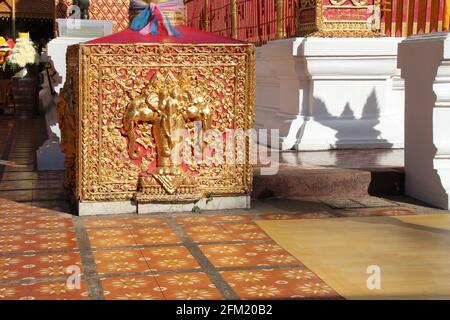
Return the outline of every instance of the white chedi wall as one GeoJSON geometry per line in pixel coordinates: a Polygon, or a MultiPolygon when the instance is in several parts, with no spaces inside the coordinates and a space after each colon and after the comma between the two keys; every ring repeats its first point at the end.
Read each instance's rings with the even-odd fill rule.
{"type": "Polygon", "coordinates": [[[450,33],[435,33],[430,34],[412,36],[401,43],[399,49],[399,63],[405,83],[405,191],[407,195],[444,209],[450,209],[449,195],[450,191],[450,33]]]}
{"type": "Polygon", "coordinates": [[[284,150],[294,148],[300,150],[323,150],[337,148],[402,148],[404,144],[404,87],[397,64],[397,50],[400,38],[294,38],[270,42],[257,50],[257,82],[256,115],[255,124],[257,128],[280,129],[280,148],[284,150]]]}

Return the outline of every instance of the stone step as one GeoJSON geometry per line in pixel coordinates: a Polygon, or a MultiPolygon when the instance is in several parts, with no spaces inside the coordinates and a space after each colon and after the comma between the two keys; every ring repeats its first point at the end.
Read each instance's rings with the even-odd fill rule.
{"type": "Polygon", "coordinates": [[[336,168],[316,167],[306,167],[299,165],[281,165],[279,172],[275,175],[261,175],[260,170],[255,168],[254,173],[253,192],[252,197],[256,199],[275,197],[345,197],[347,198],[371,195],[375,196],[396,195],[403,194],[404,188],[404,174],[402,170],[389,168],[384,169],[364,170],[356,170],[336,168]]]}

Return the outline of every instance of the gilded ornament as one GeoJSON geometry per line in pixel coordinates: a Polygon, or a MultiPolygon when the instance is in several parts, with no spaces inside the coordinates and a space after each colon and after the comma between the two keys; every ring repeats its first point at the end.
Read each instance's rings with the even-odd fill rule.
{"type": "Polygon", "coordinates": [[[234,129],[248,130],[253,127],[255,83],[255,59],[253,46],[245,44],[230,45],[102,44],[81,44],[70,47],[68,52],[68,81],[60,95],[66,97],[60,101],[60,119],[62,134],[67,136],[63,144],[69,160],[66,164],[66,184],[75,198],[80,201],[112,201],[135,200],[139,202],[170,201],[194,201],[211,192],[218,196],[245,194],[251,192],[252,168],[249,162],[249,142],[245,140],[244,161],[228,164],[218,161],[211,152],[216,144],[205,135],[208,129],[224,132],[234,129]],[[201,158],[198,162],[194,153],[199,153],[201,158]],[[197,123],[201,123],[201,130],[197,130],[197,123]]]}

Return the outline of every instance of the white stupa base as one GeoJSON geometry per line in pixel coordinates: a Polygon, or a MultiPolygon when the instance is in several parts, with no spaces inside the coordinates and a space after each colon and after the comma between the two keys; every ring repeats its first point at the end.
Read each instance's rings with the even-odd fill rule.
{"type": "Polygon", "coordinates": [[[402,76],[405,80],[406,97],[405,114],[405,194],[440,208],[449,210],[450,206],[450,72],[450,34],[446,32],[411,36],[401,43],[399,50],[399,65],[402,71],[402,76]]]}
{"type": "Polygon", "coordinates": [[[278,129],[280,139],[272,142],[272,148],[306,150],[323,150],[339,148],[402,148],[404,144],[404,84],[397,66],[397,48],[402,39],[398,38],[296,38],[273,41],[257,49],[256,102],[255,127],[259,129],[278,129]]]}

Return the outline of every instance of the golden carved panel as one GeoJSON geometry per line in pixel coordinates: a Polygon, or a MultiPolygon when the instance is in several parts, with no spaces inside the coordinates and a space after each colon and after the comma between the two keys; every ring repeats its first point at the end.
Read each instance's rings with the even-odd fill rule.
{"type": "Polygon", "coordinates": [[[252,45],[202,45],[126,44],[122,45],[82,44],[71,47],[68,52],[68,79],[61,96],[59,115],[64,138],[62,142],[66,155],[66,185],[80,201],[110,201],[117,200],[162,201],[193,200],[210,193],[217,195],[230,195],[245,194],[251,192],[252,172],[249,160],[249,138],[244,138],[245,148],[240,150],[236,142],[231,149],[231,153],[221,158],[216,156],[227,147],[217,143],[225,132],[232,129],[244,131],[253,128],[255,85],[255,64],[254,49],[252,45]],[[176,165],[169,153],[179,149],[184,153],[194,153],[196,134],[195,121],[203,123],[201,139],[203,157],[197,162],[187,155],[176,165]],[[181,140],[176,142],[166,134],[172,130],[182,129],[181,140]],[[207,129],[221,133],[216,137],[209,135],[207,129]],[[233,157],[234,161],[223,161],[233,157]],[[243,162],[235,161],[243,157],[243,162]]]}
{"type": "Polygon", "coordinates": [[[301,0],[298,12],[298,18],[299,22],[297,30],[300,35],[304,35],[320,37],[377,37],[381,36],[380,30],[381,0],[319,0],[315,1],[301,0]]]}

